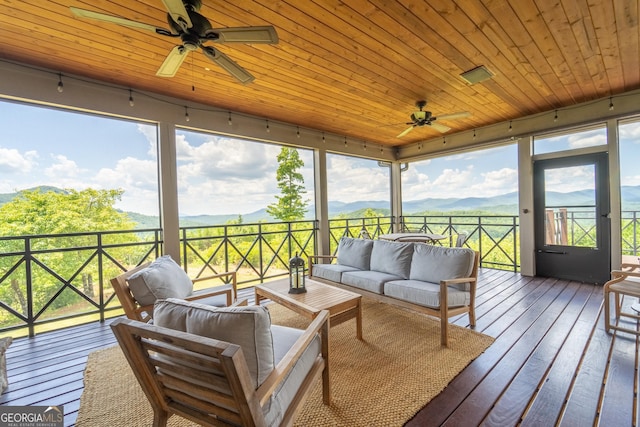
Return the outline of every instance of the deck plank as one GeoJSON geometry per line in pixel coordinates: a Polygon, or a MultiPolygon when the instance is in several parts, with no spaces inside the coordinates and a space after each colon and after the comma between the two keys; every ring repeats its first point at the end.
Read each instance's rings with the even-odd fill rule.
{"type": "MultiPolygon", "coordinates": [[[[495,342],[454,379],[444,390],[407,422],[406,426],[468,425],[505,426],[572,425],[636,425],[637,409],[637,338],[625,333],[608,334],[603,330],[602,287],[548,278],[530,277],[507,271],[480,269],[477,298],[477,331],[496,337],[495,342]]],[[[65,426],[75,426],[83,387],[83,376],[87,358],[92,351],[117,344],[107,323],[95,323],[40,334],[33,338],[17,338],[7,352],[9,387],[0,397],[0,405],[65,405],[65,426]]],[[[468,316],[462,315],[452,320],[456,324],[468,327],[468,316]]],[[[252,288],[240,291],[241,297],[253,299],[252,288]]]]}
{"type": "Polygon", "coordinates": [[[586,350],[591,336],[592,326],[598,319],[602,302],[602,294],[599,288],[593,288],[577,320],[572,326],[568,336],[562,347],[557,353],[543,384],[542,383],[520,426],[537,426],[544,425],[549,414],[558,414],[558,418],[562,418],[562,414],[567,395],[571,392],[573,381],[582,361],[582,357],[586,350]]]}

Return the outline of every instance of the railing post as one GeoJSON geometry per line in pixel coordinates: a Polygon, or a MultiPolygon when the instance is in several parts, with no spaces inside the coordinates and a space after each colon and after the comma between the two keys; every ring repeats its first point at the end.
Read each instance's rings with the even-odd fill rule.
{"type": "Polygon", "coordinates": [[[35,331],[33,307],[33,293],[32,270],[31,266],[32,260],[31,245],[31,241],[29,237],[27,237],[24,242],[25,244],[25,266],[27,298],[27,321],[28,331],[29,337],[35,337],[35,331]]]}
{"type": "Polygon", "coordinates": [[[228,245],[229,247],[228,240],[228,226],[225,225],[223,229],[224,230],[223,243],[224,253],[225,271],[229,271],[229,256],[228,245]]]}
{"type": "Polygon", "coordinates": [[[517,241],[517,218],[515,215],[512,220],[513,240],[513,251],[514,255],[513,262],[514,272],[517,272],[518,265],[518,261],[517,248],[518,248],[517,241]]]}
{"type": "Polygon", "coordinates": [[[102,324],[105,320],[105,304],[104,291],[103,268],[103,258],[102,237],[102,233],[97,233],[97,244],[98,262],[98,266],[99,284],[98,282],[99,290],[99,313],[100,321],[102,324]]]}
{"type": "Polygon", "coordinates": [[[482,253],[483,255],[482,246],[482,230],[483,232],[482,223],[482,217],[478,215],[477,219],[478,229],[478,240],[479,238],[478,247],[478,251],[480,254],[479,267],[482,268],[483,266],[483,258],[482,253]]]}
{"type": "Polygon", "coordinates": [[[187,230],[184,228],[180,230],[182,245],[182,251],[183,267],[186,273],[188,273],[188,260],[187,249],[188,249],[187,242],[187,230]]]}
{"type": "Polygon", "coordinates": [[[637,237],[636,233],[637,221],[637,211],[633,211],[633,255],[637,257],[637,237]]]}

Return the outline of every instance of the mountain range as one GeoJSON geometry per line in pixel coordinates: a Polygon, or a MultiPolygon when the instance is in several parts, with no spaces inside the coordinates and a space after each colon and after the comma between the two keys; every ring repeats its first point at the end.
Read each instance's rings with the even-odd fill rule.
{"type": "MultiPolygon", "coordinates": [[[[512,192],[506,194],[488,197],[446,198],[427,198],[403,202],[403,214],[408,215],[434,214],[440,212],[450,214],[455,212],[459,214],[468,213],[476,214],[480,212],[487,214],[517,215],[518,209],[518,192],[512,192]]],[[[273,221],[264,208],[254,212],[241,214],[211,215],[181,216],[180,220],[181,226],[196,226],[224,224],[241,217],[243,223],[254,223],[262,221],[273,221]]],[[[328,209],[330,218],[341,216],[355,218],[362,217],[367,209],[372,209],[383,215],[390,215],[388,200],[348,202],[329,201],[328,209]]],[[[547,192],[547,204],[558,206],[574,206],[589,205],[593,203],[593,190],[583,190],[566,193],[547,192]]],[[[623,186],[621,190],[622,198],[622,210],[628,211],[635,210],[640,210],[640,186],[623,186]]],[[[139,228],[155,228],[158,224],[158,218],[133,212],[127,212],[131,219],[137,223],[139,228]]],[[[10,201],[20,193],[0,193],[0,206],[10,201]]],[[[310,204],[306,219],[314,219],[314,206],[310,204]]],[[[56,187],[38,187],[43,191],[63,191],[56,187]]]]}

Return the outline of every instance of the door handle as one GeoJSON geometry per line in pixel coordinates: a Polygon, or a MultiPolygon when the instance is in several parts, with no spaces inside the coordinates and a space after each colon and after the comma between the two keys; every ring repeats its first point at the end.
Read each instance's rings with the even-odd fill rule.
{"type": "Polygon", "coordinates": [[[536,251],[539,253],[556,254],[567,254],[567,252],[566,251],[562,251],[544,250],[540,250],[536,251]]]}

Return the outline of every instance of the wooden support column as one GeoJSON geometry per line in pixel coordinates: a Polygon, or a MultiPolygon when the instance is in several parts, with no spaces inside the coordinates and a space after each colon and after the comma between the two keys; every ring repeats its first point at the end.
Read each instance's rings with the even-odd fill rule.
{"type": "Polygon", "coordinates": [[[392,162],[390,166],[390,180],[391,214],[393,221],[393,232],[402,232],[400,222],[402,214],[402,203],[401,180],[402,164],[399,162],[392,162]]]}
{"type": "Polygon", "coordinates": [[[163,231],[163,254],[170,255],[177,263],[181,263],[180,252],[179,216],[178,203],[177,178],[177,168],[175,134],[175,126],[171,123],[161,122],[158,127],[158,151],[159,163],[160,207],[161,227],[163,231]]]}
{"type": "Polygon", "coordinates": [[[331,254],[330,249],[330,237],[328,211],[327,180],[327,169],[326,150],[320,149],[314,150],[314,181],[315,213],[319,229],[317,233],[316,248],[316,254],[321,255],[327,255],[331,254]]]}

